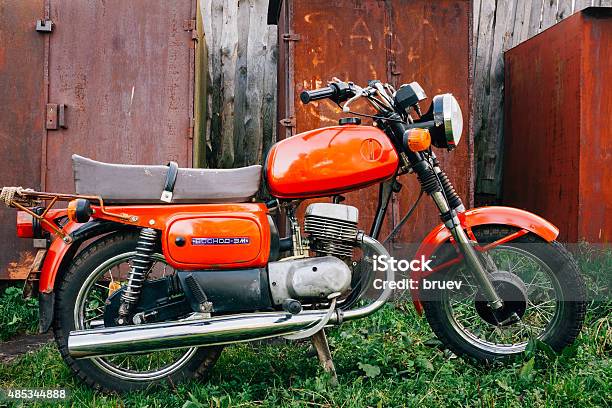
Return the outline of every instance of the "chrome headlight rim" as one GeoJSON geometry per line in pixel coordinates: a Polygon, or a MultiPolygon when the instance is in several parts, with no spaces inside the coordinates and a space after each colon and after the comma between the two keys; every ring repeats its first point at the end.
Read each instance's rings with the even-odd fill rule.
{"type": "Polygon", "coordinates": [[[452,94],[448,93],[446,94],[436,95],[433,100],[433,114],[435,126],[443,131],[444,135],[445,146],[448,150],[452,150],[456,148],[462,137],[463,125],[463,117],[461,109],[457,100],[452,94]]]}

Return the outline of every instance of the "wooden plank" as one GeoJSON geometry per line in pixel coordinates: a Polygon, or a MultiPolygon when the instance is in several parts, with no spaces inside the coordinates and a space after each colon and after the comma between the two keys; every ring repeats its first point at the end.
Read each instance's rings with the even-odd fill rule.
{"type": "Polygon", "coordinates": [[[208,59],[206,41],[203,24],[204,9],[203,4],[209,2],[204,0],[197,0],[196,27],[198,38],[195,48],[195,81],[194,104],[194,120],[193,161],[194,167],[206,167],[206,136],[207,114],[207,99],[208,59]]]}
{"type": "Polygon", "coordinates": [[[219,160],[217,166],[221,168],[233,167],[235,151],[234,150],[234,119],[236,84],[236,72],[238,40],[238,3],[234,0],[225,0],[223,10],[223,21],[220,46],[221,48],[221,81],[223,104],[221,116],[221,120],[222,126],[220,134],[221,140],[221,147],[219,160]]]}
{"type": "Polygon", "coordinates": [[[558,0],[544,0],[544,3],[542,16],[541,29],[542,31],[548,28],[556,23],[557,19],[557,12],[558,0]]]}
{"type": "Polygon", "coordinates": [[[514,23],[512,39],[512,47],[513,47],[528,39],[530,37],[529,32],[531,20],[532,5],[533,1],[529,0],[517,0],[517,6],[516,15],[514,23]]]}
{"type": "Polygon", "coordinates": [[[579,11],[585,8],[589,7],[593,4],[593,0],[575,0],[574,11],[575,12],[579,11]]]}
{"type": "Polygon", "coordinates": [[[495,16],[495,28],[493,40],[491,67],[489,73],[489,85],[490,93],[487,103],[490,107],[487,117],[486,142],[480,144],[479,149],[481,163],[480,169],[482,176],[478,183],[479,191],[488,194],[494,194],[499,196],[501,189],[500,181],[502,168],[503,124],[504,67],[503,52],[508,49],[512,43],[512,34],[517,7],[517,3],[513,0],[498,0],[495,16]]]}
{"type": "Polygon", "coordinates": [[[528,33],[528,39],[540,32],[543,6],[543,3],[549,0],[531,0],[531,8],[528,33]]]}
{"type": "MultiPolygon", "coordinates": [[[[477,47],[479,36],[479,29],[480,13],[482,2],[482,0],[473,0],[472,15],[472,45],[473,43],[472,53],[474,58],[476,57],[477,47]]],[[[472,77],[474,74],[475,66],[473,66],[472,77]]]]}
{"type": "Polygon", "coordinates": [[[254,0],[240,0],[236,2],[237,4],[237,25],[240,29],[237,34],[237,55],[234,68],[235,72],[235,82],[234,105],[233,124],[234,128],[233,137],[233,142],[234,156],[233,167],[239,167],[244,166],[248,153],[245,149],[245,144],[247,139],[245,125],[246,106],[251,101],[251,96],[246,92],[247,84],[247,77],[253,65],[250,60],[249,51],[250,43],[257,40],[252,38],[251,34],[250,16],[252,7],[251,2],[254,0]]]}
{"type": "Polygon", "coordinates": [[[262,120],[261,116],[264,88],[264,77],[266,54],[267,27],[266,23],[267,15],[267,1],[263,0],[250,0],[250,12],[248,36],[249,36],[248,51],[248,71],[246,88],[247,102],[242,120],[246,133],[246,137],[243,146],[246,155],[245,160],[243,165],[261,164],[260,149],[263,142],[262,127],[262,120]]]}
{"type": "Polygon", "coordinates": [[[558,22],[570,16],[572,13],[573,0],[558,0],[558,7],[557,11],[556,20],[558,22]]]}
{"type": "Polygon", "coordinates": [[[258,154],[258,158],[259,162],[263,162],[272,144],[276,142],[277,105],[276,101],[277,89],[277,61],[278,57],[277,46],[277,26],[268,26],[266,34],[265,57],[263,75],[263,98],[261,114],[262,122],[262,139],[261,148],[258,154]]]}
{"type": "Polygon", "coordinates": [[[479,19],[477,26],[478,36],[475,48],[473,83],[473,92],[474,138],[476,151],[477,171],[478,178],[480,178],[482,167],[481,159],[482,155],[477,152],[486,145],[487,137],[487,126],[486,121],[488,117],[489,107],[489,75],[492,57],[495,13],[495,2],[489,1],[483,1],[480,6],[479,19]]]}
{"type": "Polygon", "coordinates": [[[203,22],[205,33],[207,40],[209,63],[209,75],[207,121],[207,142],[210,143],[212,153],[208,164],[212,167],[217,167],[219,163],[222,142],[221,131],[222,127],[221,120],[221,115],[224,104],[222,93],[221,54],[221,35],[223,27],[223,6],[224,0],[211,0],[209,1],[203,1],[203,11],[204,13],[203,22]]]}

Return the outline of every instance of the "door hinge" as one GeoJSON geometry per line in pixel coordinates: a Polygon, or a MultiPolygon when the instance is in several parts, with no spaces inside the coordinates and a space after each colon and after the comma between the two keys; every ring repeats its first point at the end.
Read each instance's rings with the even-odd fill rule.
{"type": "Polygon", "coordinates": [[[197,23],[195,19],[190,19],[192,20],[184,20],[183,27],[184,31],[191,31],[192,34],[191,37],[192,40],[197,42],[199,38],[198,35],[197,27],[197,23]]]}
{"type": "Polygon", "coordinates": [[[65,104],[58,104],[48,103],[46,107],[46,126],[45,126],[47,130],[56,130],[60,128],[67,128],[65,117],[65,112],[66,108],[67,108],[65,104]]]}
{"type": "Polygon", "coordinates": [[[288,128],[295,127],[296,125],[296,120],[294,116],[291,117],[282,119],[281,121],[280,119],[280,124],[286,127],[290,127],[288,128]]]}
{"type": "Polygon", "coordinates": [[[37,32],[46,33],[51,33],[53,29],[53,24],[52,20],[37,20],[36,25],[36,30],[37,32]]]}
{"type": "Polygon", "coordinates": [[[300,36],[299,34],[291,33],[286,33],[282,35],[282,39],[285,41],[300,41],[300,36]]]}

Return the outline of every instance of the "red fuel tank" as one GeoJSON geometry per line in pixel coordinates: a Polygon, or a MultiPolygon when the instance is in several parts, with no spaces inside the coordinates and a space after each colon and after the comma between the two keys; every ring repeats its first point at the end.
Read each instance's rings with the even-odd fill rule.
{"type": "Polygon", "coordinates": [[[384,132],[373,126],[345,125],[321,128],[298,134],[273,145],[266,160],[266,179],[270,191],[276,198],[307,198],[334,195],[364,187],[389,178],[395,173],[398,165],[398,156],[393,145],[384,132]]]}

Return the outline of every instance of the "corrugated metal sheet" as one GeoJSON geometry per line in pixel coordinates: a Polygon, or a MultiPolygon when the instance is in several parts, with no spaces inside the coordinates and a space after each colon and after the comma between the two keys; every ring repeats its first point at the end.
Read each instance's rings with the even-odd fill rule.
{"type": "MultiPolygon", "coordinates": [[[[468,205],[472,203],[473,162],[470,111],[470,72],[471,0],[448,0],[433,2],[425,0],[402,1],[348,0],[322,1],[286,1],[283,5],[279,26],[280,55],[279,70],[279,84],[285,83],[279,90],[279,119],[295,117],[295,128],[281,126],[278,135],[286,135],[336,123],[341,116],[337,107],[329,100],[302,106],[298,96],[302,90],[324,86],[333,77],[364,84],[370,79],[378,79],[398,85],[416,80],[421,83],[431,99],[437,93],[452,92],[459,100],[465,113],[466,128],[463,141],[457,151],[449,154],[439,153],[444,168],[468,205]]],[[[425,199],[409,224],[404,227],[398,241],[417,242],[439,221],[434,205],[425,199]]],[[[419,187],[414,175],[403,176],[404,187],[389,209],[387,224],[382,232],[383,238],[407,210],[418,194],[419,187]]],[[[347,203],[358,206],[361,212],[359,225],[367,231],[374,217],[377,204],[378,186],[347,195],[347,203]]],[[[354,104],[354,110],[366,110],[366,104],[354,104]]]]}
{"type": "Polygon", "coordinates": [[[592,242],[612,242],[612,232],[612,162],[612,90],[610,86],[612,76],[612,8],[591,8],[574,15],[506,53],[506,95],[504,197],[505,203],[530,210],[548,219],[559,227],[561,241],[576,242],[583,239],[592,242]]]}

